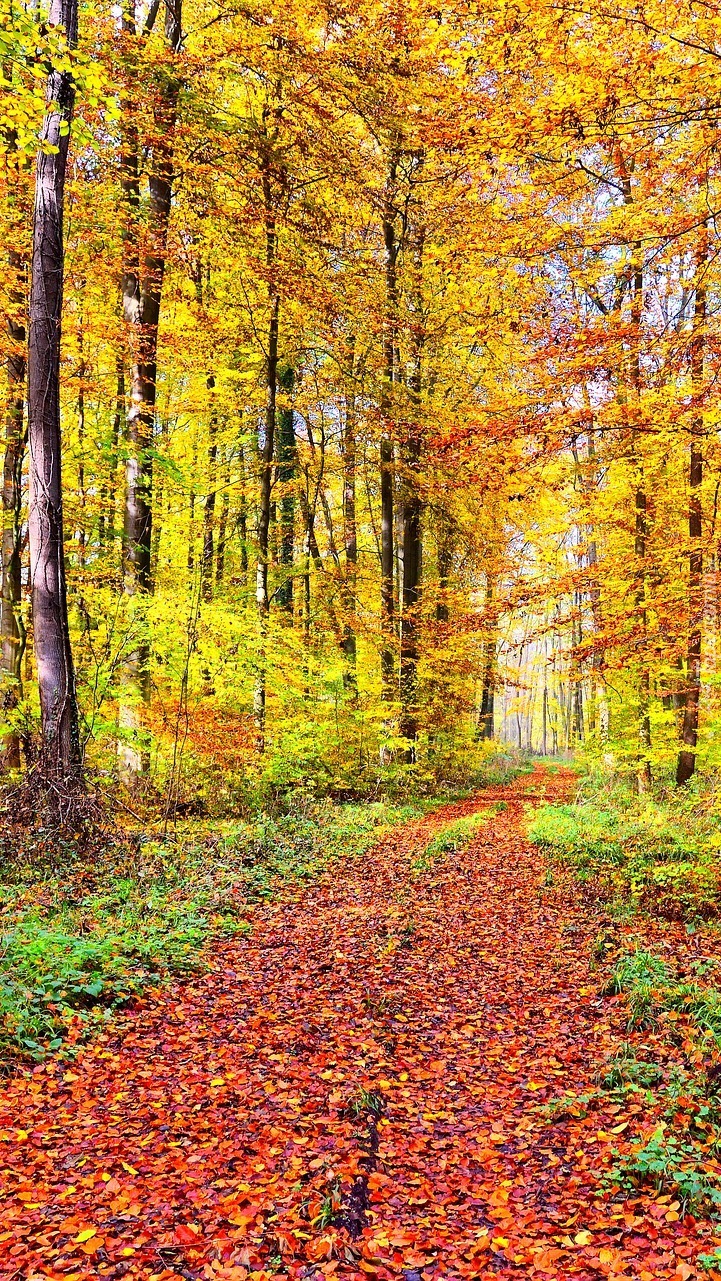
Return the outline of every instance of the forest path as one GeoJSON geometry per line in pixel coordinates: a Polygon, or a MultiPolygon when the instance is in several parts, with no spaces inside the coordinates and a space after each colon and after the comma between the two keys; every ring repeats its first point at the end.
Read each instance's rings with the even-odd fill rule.
{"type": "Polygon", "coordinates": [[[3,1200],[0,1215],[0,1276],[26,1278],[122,1276],[148,1278],[391,1277],[417,1281],[489,1276],[688,1278],[691,1249],[683,1232],[631,1208],[593,1200],[600,1154],[615,1145],[613,1112],[549,1127],[538,1105],[571,1089],[588,1087],[618,1034],[619,1016],[600,996],[588,962],[599,920],[570,888],[545,886],[542,859],[524,837],[527,804],[569,792],[572,776],[536,770],[503,789],[491,789],[391,832],[369,853],[256,911],[252,934],[217,946],[209,973],[173,985],[116,1022],[69,1067],[53,1062],[8,1082],[0,1102],[3,1200]],[[466,848],[420,871],[411,866],[439,826],[501,799],[507,804],[466,848]]]}

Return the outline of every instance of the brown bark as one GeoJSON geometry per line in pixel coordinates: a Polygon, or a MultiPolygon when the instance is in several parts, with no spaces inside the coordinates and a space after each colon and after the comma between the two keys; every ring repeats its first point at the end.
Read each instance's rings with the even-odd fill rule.
{"type": "MultiPolygon", "coordinates": [[[[3,480],[2,579],[0,605],[0,632],[2,639],[1,669],[2,673],[2,710],[5,717],[12,713],[22,698],[22,659],[25,646],[25,630],[21,614],[22,496],[22,471],[27,439],[24,417],[24,393],[26,369],[26,305],[27,265],[17,252],[11,249],[8,256],[8,264],[11,275],[10,301],[13,305],[13,313],[6,318],[12,346],[7,365],[8,399],[6,411],[3,480]]],[[[5,734],[3,748],[3,765],[9,769],[20,768],[20,738],[14,727],[5,734]]]]}
{"type": "MultiPolygon", "coordinates": [[[[70,124],[75,92],[71,73],[52,70],[48,78],[47,98],[49,105],[43,124],[37,162],[34,214],[28,362],[30,477],[29,529],[34,641],[40,700],[42,742],[41,753],[42,769],[48,777],[72,783],[80,780],[81,757],[75,677],[68,622],[64,548],[61,464],[60,399],[60,341],[64,268],[63,207],[70,124]]],[[[49,23],[64,26],[70,45],[77,42],[77,0],[52,0],[49,23]]]]}
{"type": "MultiPolygon", "coordinates": [[[[122,285],[124,315],[128,326],[131,356],[130,407],[127,419],[127,455],[123,555],[125,595],[152,592],[152,450],[156,416],[158,336],[171,207],[174,143],[181,80],[172,65],[160,81],[155,102],[147,227],[142,262],[139,251],[138,200],[139,137],[132,119],[126,122],[121,163],[121,184],[126,197],[128,215],[122,285]]],[[[142,619],[138,617],[139,640],[124,664],[123,683],[129,698],[121,700],[119,722],[126,735],[119,748],[121,774],[131,787],[147,769],[149,759],[147,735],[143,728],[138,704],[147,704],[150,695],[149,646],[142,619]]],[[[165,36],[171,54],[178,55],[181,44],[182,0],[165,0],[165,36]]]]}
{"type": "MultiPolygon", "coordinates": [[[[418,732],[418,676],[422,549],[421,515],[422,509],[419,481],[421,453],[421,420],[422,360],[425,337],[423,298],[423,259],[425,228],[420,224],[413,235],[412,250],[414,280],[412,301],[411,370],[408,385],[411,414],[405,444],[402,509],[403,537],[403,578],[400,657],[400,690],[401,702],[400,733],[409,743],[406,753],[407,764],[415,761],[415,742],[418,732]]],[[[423,162],[422,154],[417,160],[418,168],[423,162]]]]}
{"type": "Polygon", "coordinates": [[[355,345],[352,337],[349,344],[349,352],[343,428],[343,529],[345,562],[343,584],[343,629],[341,645],[345,660],[343,679],[345,689],[354,700],[357,696],[357,684],[356,663],[357,658],[356,619],[357,564],[358,560],[356,506],[356,440],[355,345]]]}
{"type": "MultiPolygon", "coordinates": [[[[279,316],[280,299],[275,287],[271,283],[266,376],[266,408],[263,433],[260,445],[260,478],[257,534],[256,591],[259,631],[259,648],[253,706],[257,750],[263,752],[265,745],[266,703],[266,665],[265,642],[270,605],[268,590],[268,560],[274,444],[276,416],[279,316]]],[[[266,230],[268,267],[274,263],[276,241],[275,224],[269,212],[266,230]]]]}
{"type": "Polygon", "coordinates": [[[383,364],[380,406],[381,428],[380,462],[381,530],[381,659],[382,699],[386,702],[394,701],[396,694],[394,643],[394,536],[393,467],[394,455],[392,422],[393,388],[396,377],[396,359],[398,312],[397,260],[400,246],[396,234],[395,219],[396,215],[395,202],[399,154],[397,148],[391,154],[385,192],[382,225],[385,250],[385,311],[383,333],[383,364]]]}
{"type": "Polygon", "coordinates": [[[703,598],[702,577],[703,570],[701,488],[703,476],[703,415],[699,407],[703,390],[705,333],[707,306],[705,275],[708,253],[708,232],[705,227],[697,262],[693,330],[690,357],[692,391],[696,408],[691,421],[691,438],[689,464],[689,506],[688,521],[689,545],[688,611],[689,615],[686,664],[686,686],[681,738],[683,745],[677,759],[676,782],[679,787],[686,784],[695,772],[701,683],[703,598]]]}
{"type": "MultiPolygon", "coordinates": [[[[203,548],[201,566],[201,587],[203,598],[207,601],[212,600],[213,590],[214,543],[214,526],[217,478],[217,414],[213,403],[211,410],[209,425],[208,464],[208,490],[205,498],[203,514],[203,548]]],[[[207,385],[212,395],[216,380],[210,375],[207,380],[207,385]]]]}

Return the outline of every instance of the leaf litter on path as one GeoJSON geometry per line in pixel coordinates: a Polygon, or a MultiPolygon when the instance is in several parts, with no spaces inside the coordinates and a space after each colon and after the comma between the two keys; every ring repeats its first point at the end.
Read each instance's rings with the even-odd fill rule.
{"type": "Polygon", "coordinates": [[[592,1086],[619,1038],[619,1012],[600,996],[588,962],[600,915],[568,885],[546,889],[540,855],[523,837],[528,803],[567,794],[573,778],[538,770],[515,783],[442,808],[387,835],[373,850],[255,912],[253,934],[217,944],[210,969],[141,1001],[69,1064],[54,1060],[6,1082],[0,1102],[0,1276],[24,1279],[114,1277],[232,1281],[320,1277],[453,1281],[467,1277],[687,1279],[698,1275],[693,1261],[715,1231],[652,1190],[616,1196],[603,1180],[615,1150],[626,1149],[647,1123],[640,1104],[573,1106],[592,1086]],[[478,829],[471,842],[418,871],[418,857],[441,826],[502,799],[508,806],[478,829]],[[571,1101],[552,1126],[542,1105],[561,1096],[571,1101]]]}

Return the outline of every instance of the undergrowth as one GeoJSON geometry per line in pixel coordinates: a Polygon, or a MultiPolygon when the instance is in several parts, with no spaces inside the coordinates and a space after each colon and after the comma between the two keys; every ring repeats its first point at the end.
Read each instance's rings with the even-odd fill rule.
{"type": "Polygon", "coordinates": [[[529,838],[549,852],[557,862],[572,868],[579,882],[594,885],[611,900],[630,909],[652,909],[655,915],[684,920],[713,919],[721,913],[721,809],[714,792],[700,783],[682,793],[660,787],[654,796],[637,797],[623,782],[607,782],[591,777],[584,780],[575,803],[542,806],[529,826],[529,838]]]}
{"type": "Polygon", "coordinates": [[[203,946],[212,937],[251,929],[253,904],[271,896],[282,881],[309,878],[331,859],[357,855],[377,841],[382,830],[418,815],[427,805],[375,802],[358,805],[305,802],[292,814],[260,817],[255,823],[219,822],[211,832],[201,822],[187,823],[164,837],[136,833],[83,856],[71,841],[48,840],[39,832],[19,851],[5,847],[0,895],[0,1058],[39,1058],[64,1046],[66,1050],[113,1010],[172,975],[203,967],[203,946]]]}
{"type": "MultiPolygon", "coordinates": [[[[622,1042],[599,1076],[596,1102],[605,1096],[622,1108],[635,1101],[634,1112],[643,1119],[643,1133],[626,1151],[612,1150],[612,1163],[601,1179],[609,1191],[626,1193],[645,1188],[674,1199],[680,1214],[704,1212],[715,1217],[721,1213],[721,1085],[718,1062],[721,1049],[721,991],[706,981],[716,962],[696,961],[686,973],[666,959],[643,947],[617,955],[602,991],[607,996],[623,996],[626,1005],[629,1040],[622,1042]],[[643,1037],[651,1039],[651,1045],[642,1045],[643,1037]],[[656,1059],[660,1048],[662,1061],[656,1059]]],[[[573,1100],[567,1106],[595,1106],[593,1097],[573,1100]]]]}
{"type": "Polygon", "coordinates": [[[431,839],[423,851],[412,863],[412,870],[418,872],[426,870],[445,855],[464,849],[500,809],[506,807],[501,801],[492,808],[453,820],[440,829],[431,839]]]}
{"type": "MultiPolygon", "coordinates": [[[[272,896],[283,881],[313,878],[330,860],[357,856],[377,841],[383,830],[416,817],[453,794],[449,777],[438,795],[427,795],[426,781],[414,781],[407,770],[403,779],[387,778],[389,797],[351,802],[318,797],[312,789],[279,792],[269,809],[250,818],[186,819],[162,834],[159,826],[125,831],[90,844],[40,828],[19,837],[17,827],[0,839],[0,1059],[39,1058],[61,1049],[66,1053],[110,1012],[172,976],[204,966],[204,947],[212,938],[251,929],[253,905],[272,896]]],[[[473,767],[455,779],[461,796],[471,787],[505,784],[526,765],[521,758],[485,751],[474,758],[473,767]]],[[[430,860],[439,854],[431,841],[430,860]]]]}

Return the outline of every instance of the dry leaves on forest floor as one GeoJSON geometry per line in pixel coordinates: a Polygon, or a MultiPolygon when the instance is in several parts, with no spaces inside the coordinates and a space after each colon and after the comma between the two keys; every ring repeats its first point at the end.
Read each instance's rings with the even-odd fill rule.
{"type": "Polygon", "coordinates": [[[177,983],[122,1017],[71,1066],[53,1061],[7,1083],[0,1104],[0,1276],[24,1279],[112,1277],[228,1279],[325,1276],[434,1281],[481,1277],[690,1278],[699,1249],[712,1249],[711,1229],[651,1190],[619,1200],[600,1184],[614,1149],[624,1151],[654,1124],[638,1103],[601,1102],[549,1125],[543,1102],[590,1088],[624,1032],[620,1001],[603,998],[588,963],[600,911],[580,902],[572,886],[545,887],[541,858],[522,836],[528,801],[563,796],[571,779],[538,771],[510,785],[446,807],[391,833],[369,853],[253,913],[253,933],[218,945],[209,973],[177,983]],[[466,847],[418,871],[417,856],[441,825],[502,798],[509,804],[466,847]]]}

